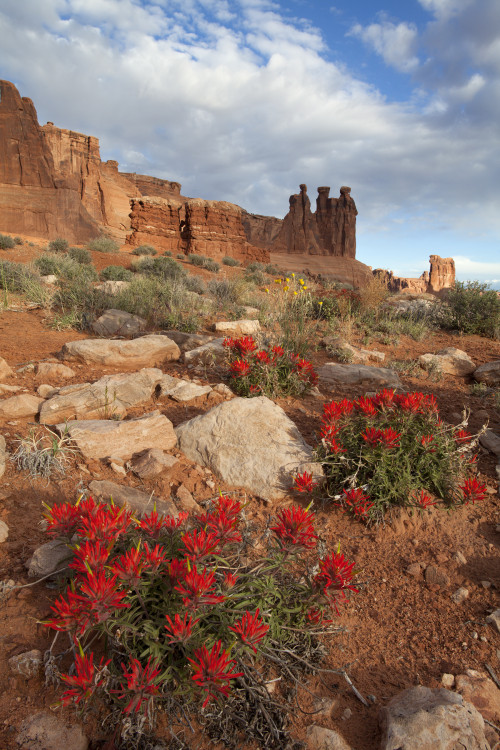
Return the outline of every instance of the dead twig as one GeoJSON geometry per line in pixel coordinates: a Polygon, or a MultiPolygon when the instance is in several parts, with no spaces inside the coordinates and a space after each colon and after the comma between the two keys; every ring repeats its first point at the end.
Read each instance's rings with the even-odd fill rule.
{"type": "Polygon", "coordinates": [[[485,663],[485,667],[493,680],[498,688],[500,689],[500,681],[493,669],[488,663],[485,663]]]}

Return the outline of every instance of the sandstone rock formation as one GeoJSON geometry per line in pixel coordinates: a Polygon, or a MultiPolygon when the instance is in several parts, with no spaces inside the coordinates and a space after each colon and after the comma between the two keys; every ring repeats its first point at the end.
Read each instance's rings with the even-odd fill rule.
{"type": "Polygon", "coordinates": [[[425,271],[419,278],[412,278],[398,277],[394,276],[393,272],[382,269],[374,269],[373,274],[382,280],[386,285],[389,291],[395,293],[403,291],[414,293],[429,293],[438,294],[444,290],[452,288],[455,283],[455,264],[453,258],[442,258],[437,255],[430,255],[430,272],[425,271]]]}

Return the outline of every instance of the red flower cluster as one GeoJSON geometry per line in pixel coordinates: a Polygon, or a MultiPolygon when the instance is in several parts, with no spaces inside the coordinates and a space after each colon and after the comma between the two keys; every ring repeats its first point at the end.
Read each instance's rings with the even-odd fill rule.
{"type": "Polygon", "coordinates": [[[166,615],[167,625],[164,626],[168,633],[167,637],[170,643],[180,643],[185,644],[191,638],[193,626],[199,622],[199,617],[195,620],[186,612],[182,620],[179,614],[175,614],[173,622],[170,616],[166,615]]]}
{"type": "Polygon", "coordinates": [[[110,659],[103,664],[103,656],[97,668],[93,662],[94,654],[87,655],[77,653],[75,656],[75,675],[61,674],[61,678],[70,688],[63,693],[61,697],[61,705],[66,706],[73,702],[78,705],[81,701],[85,702],[89,700],[95,691],[104,681],[103,672],[112,660],[110,659]]]}
{"type": "Polygon", "coordinates": [[[419,495],[415,495],[415,501],[418,506],[424,509],[431,507],[437,504],[438,500],[437,499],[433,499],[422,490],[421,490],[419,495]]]}
{"type": "Polygon", "coordinates": [[[399,447],[401,434],[390,427],[382,430],[373,428],[367,428],[364,434],[362,434],[362,438],[370,446],[375,447],[379,445],[388,449],[399,447]]]}
{"type": "Polygon", "coordinates": [[[352,516],[363,519],[367,518],[370,510],[374,504],[369,501],[369,496],[364,494],[362,488],[357,488],[344,491],[341,503],[352,516]]]}
{"type": "Polygon", "coordinates": [[[173,588],[180,593],[183,598],[183,603],[186,608],[194,611],[203,606],[212,605],[222,602],[226,597],[219,595],[214,592],[215,582],[215,572],[205,569],[199,574],[195,565],[190,570],[184,573],[184,578],[173,588]]]}
{"type": "Polygon", "coordinates": [[[253,616],[247,610],[244,616],[231,627],[229,629],[237,634],[244,643],[252,648],[255,654],[257,651],[256,645],[263,639],[269,630],[269,626],[264,623],[260,616],[259,608],[258,608],[253,616]]]}
{"type": "Polygon", "coordinates": [[[203,708],[207,705],[210,699],[221,695],[228,696],[230,689],[230,681],[244,675],[241,672],[237,673],[231,670],[235,662],[229,659],[227,652],[222,649],[222,641],[218,640],[209,651],[204,644],[201,648],[195,650],[194,655],[195,659],[188,658],[195,669],[192,679],[203,691],[207,695],[203,703],[203,708]]]}
{"type": "Polygon", "coordinates": [[[486,484],[479,482],[475,476],[466,480],[463,485],[459,485],[462,492],[464,504],[475,503],[476,499],[478,501],[484,500],[486,496],[486,484]]]}
{"type": "Polygon", "coordinates": [[[128,672],[126,665],[122,663],[122,668],[126,683],[121,682],[121,689],[112,692],[120,693],[117,698],[129,701],[124,710],[126,714],[139,712],[144,703],[144,713],[147,714],[148,705],[153,697],[159,693],[160,689],[161,681],[160,677],[161,673],[157,663],[149,657],[146,666],[142,666],[139,660],[131,657],[128,672]]]}
{"type": "Polygon", "coordinates": [[[314,514],[308,512],[301,507],[293,506],[282,510],[277,513],[278,524],[270,528],[275,534],[282,548],[288,551],[299,551],[312,548],[316,545],[318,537],[315,533],[312,523],[314,519],[314,514]]]}
{"type": "Polygon", "coordinates": [[[310,493],[317,485],[317,483],[313,481],[313,477],[311,473],[306,471],[297,474],[294,478],[294,488],[299,492],[305,492],[310,493]]]}
{"type": "Polygon", "coordinates": [[[333,603],[338,613],[337,602],[344,601],[347,597],[346,591],[359,592],[352,582],[354,575],[354,563],[349,562],[341,552],[331,554],[325,558],[319,561],[320,571],[314,578],[314,584],[323,594],[327,600],[333,603]]]}

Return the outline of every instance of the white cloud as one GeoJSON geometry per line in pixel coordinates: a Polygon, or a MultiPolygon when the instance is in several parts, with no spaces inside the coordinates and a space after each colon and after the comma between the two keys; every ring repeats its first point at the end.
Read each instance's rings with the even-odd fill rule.
{"type": "Polygon", "coordinates": [[[146,172],[183,183],[183,194],[233,201],[256,213],[283,215],[288,209],[288,196],[303,182],[308,183],[313,204],[317,185],[331,185],[333,195],[343,183],[351,186],[359,211],[359,237],[364,239],[386,230],[389,237],[396,224],[410,236],[428,229],[442,234],[455,229],[468,236],[500,233],[500,180],[494,155],[500,151],[500,53],[494,37],[498,0],[472,0],[450,16],[452,5],[425,0],[434,17],[419,35],[412,23],[380,21],[370,40],[395,68],[413,72],[422,92],[407,102],[390,102],[378,91],[327,59],[325,38],[308,23],[286,20],[275,3],[264,0],[157,0],[152,4],[132,0],[4,0],[0,5],[0,67],[3,76],[17,84],[23,96],[31,96],[43,121],[100,137],[103,158],[117,158],[128,171],[146,172]]]}
{"type": "MultiPolygon", "coordinates": [[[[476,279],[485,280],[494,276],[500,276],[500,262],[487,262],[477,261],[464,256],[459,255],[454,257],[457,276],[471,280],[476,279]]],[[[499,279],[491,279],[492,283],[497,283],[499,279]]]]}
{"type": "Polygon", "coordinates": [[[404,72],[410,72],[418,66],[419,61],[416,55],[417,30],[416,25],[402,22],[397,24],[385,20],[380,23],[374,23],[364,27],[356,23],[349,32],[351,36],[356,36],[382,56],[387,65],[393,66],[397,70],[404,72]]]}

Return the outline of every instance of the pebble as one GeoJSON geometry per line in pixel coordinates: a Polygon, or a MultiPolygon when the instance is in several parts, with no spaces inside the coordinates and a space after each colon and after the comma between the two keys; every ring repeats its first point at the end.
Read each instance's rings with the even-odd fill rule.
{"type": "Polygon", "coordinates": [[[453,556],[455,561],[463,565],[467,564],[467,560],[463,553],[459,551],[457,551],[453,556]]]}
{"type": "Polygon", "coordinates": [[[489,589],[491,586],[492,585],[490,581],[486,580],[482,580],[481,583],[482,587],[486,589],[489,589]]]}
{"type": "Polygon", "coordinates": [[[347,720],[351,718],[352,714],[352,713],[351,709],[347,708],[343,711],[342,718],[343,720],[347,720]]]}
{"type": "Polygon", "coordinates": [[[445,688],[450,689],[454,686],[455,680],[455,679],[454,675],[448,673],[444,673],[441,678],[441,683],[445,688]]]}
{"type": "Polygon", "coordinates": [[[487,637],[483,635],[479,637],[481,641],[486,643],[487,641],[487,637]]]}
{"type": "Polygon", "coordinates": [[[469,595],[469,591],[466,587],[461,587],[451,595],[451,598],[454,603],[459,604],[466,600],[469,595]]]}

